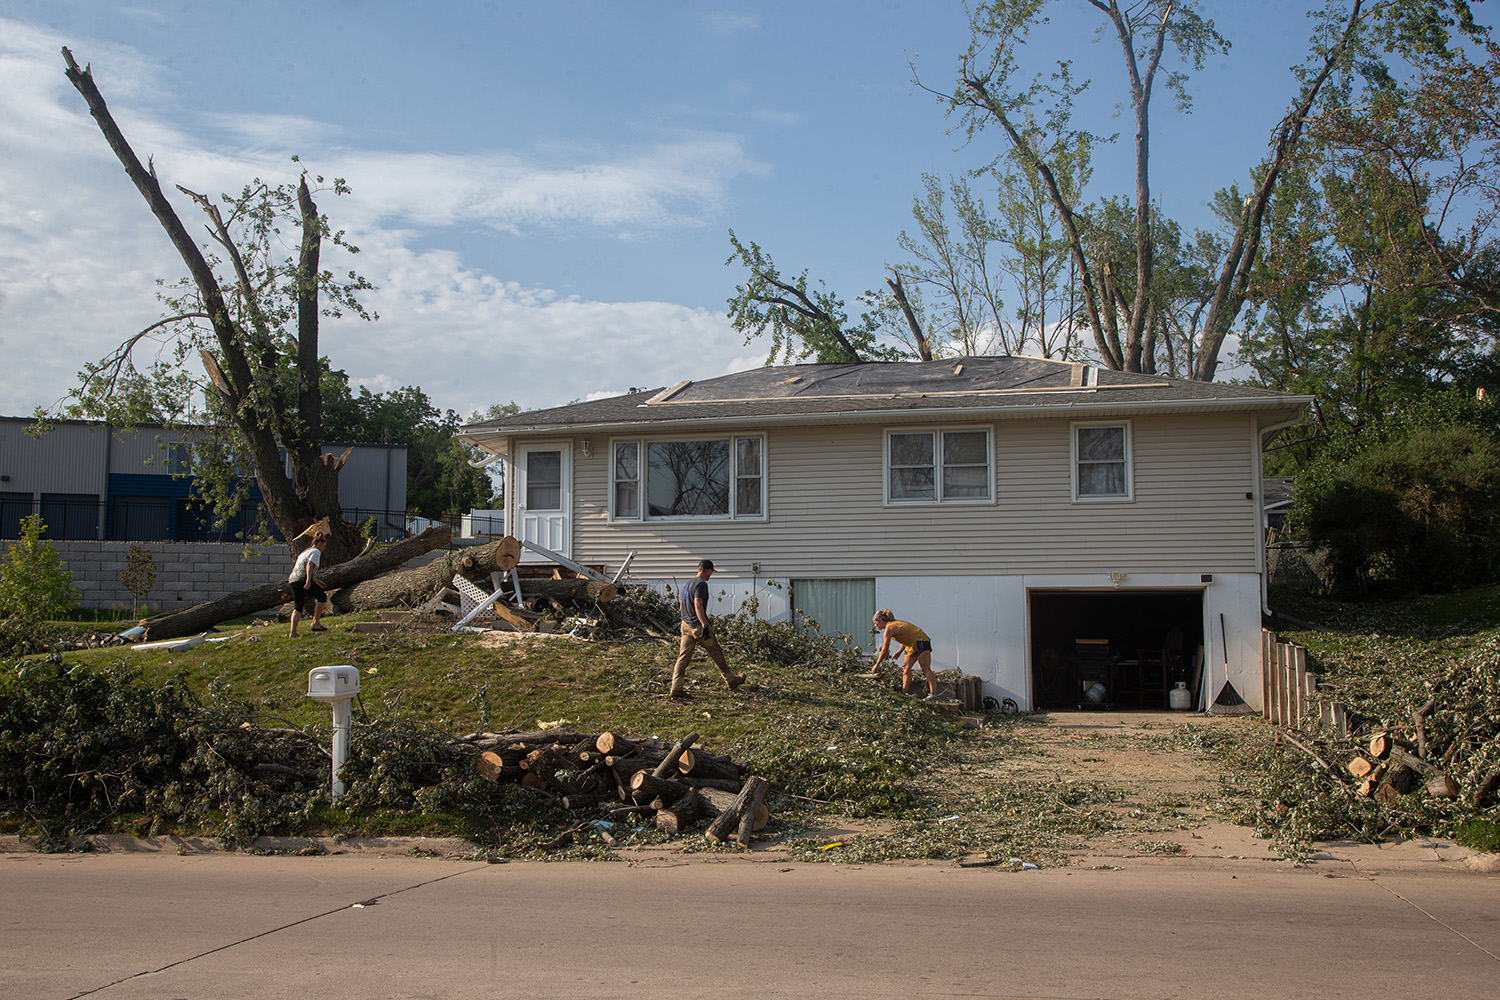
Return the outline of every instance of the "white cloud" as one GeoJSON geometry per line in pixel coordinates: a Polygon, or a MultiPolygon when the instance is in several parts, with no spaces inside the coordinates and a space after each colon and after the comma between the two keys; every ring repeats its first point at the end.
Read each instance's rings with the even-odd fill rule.
{"type": "Polygon", "coordinates": [[[710,33],[719,37],[730,37],[737,34],[756,31],[760,29],[762,23],[759,15],[745,12],[725,11],[698,12],[697,19],[710,33]]]}
{"type": "MultiPolygon", "coordinates": [[[[449,228],[517,233],[532,230],[638,239],[657,231],[716,223],[739,177],[764,172],[735,134],[676,134],[621,150],[555,146],[545,160],[503,149],[455,156],[352,149],[337,128],[301,117],[204,115],[214,140],[188,133],[183,124],[154,116],[155,68],[128,50],[91,45],[99,86],[139,155],[152,158],[164,187],[192,229],[192,206],[171,187],[177,183],[208,194],[237,190],[254,176],[292,179],[291,151],[299,148],[324,175],[349,177],[356,193],[338,202],[336,221],[362,249],[357,268],[379,287],[366,301],[383,319],[371,325],[347,319],[325,324],[321,347],[355,381],[377,391],[418,384],[438,406],[465,414],[510,399],[530,408],[705,375],[745,351],[723,314],[661,302],[598,302],[519,285],[472,268],[456,252],[432,248],[449,228]]],[[[72,385],[76,371],[161,315],[154,281],[183,274],[183,265],[102,140],[81,99],[62,76],[60,37],[0,18],[0,218],[0,414],[22,414],[57,401],[72,385]]],[[[329,252],[326,266],[349,267],[329,252]]]]}

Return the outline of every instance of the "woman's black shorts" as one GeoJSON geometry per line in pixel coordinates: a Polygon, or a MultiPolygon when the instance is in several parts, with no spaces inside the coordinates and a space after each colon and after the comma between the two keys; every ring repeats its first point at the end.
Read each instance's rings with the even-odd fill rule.
{"type": "Polygon", "coordinates": [[[305,586],[301,584],[294,584],[292,588],[294,604],[295,609],[299,612],[304,611],[309,598],[315,603],[325,602],[327,598],[327,593],[325,589],[315,584],[309,584],[305,586]]]}

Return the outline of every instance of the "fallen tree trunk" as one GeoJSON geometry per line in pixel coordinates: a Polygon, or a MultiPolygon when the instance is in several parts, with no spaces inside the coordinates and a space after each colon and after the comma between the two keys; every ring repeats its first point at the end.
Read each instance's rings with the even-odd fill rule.
{"type": "Polygon", "coordinates": [[[521,543],[508,536],[492,543],[453,551],[421,567],[372,579],[363,577],[356,586],[347,586],[332,596],[332,609],[340,613],[418,606],[449,585],[456,574],[489,587],[491,572],[509,572],[518,562],[521,543]]]}
{"type": "Polygon", "coordinates": [[[562,580],[523,578],[521,582],[521,591],[527,603],[538,598],[551,602],[596,603],[605,604],[617,597],[618,588],[611,583],[580,578],[562,580]]]}
{"type": "MultiPolygon", "coordinates": [[[[243,590],[181,610],[165,613],[146,620],[147,635],[153,640],[171,639],[203,632],[224,621],[252,614],[291,601],[290,583],[280,581],[243,590]]],[[[452,531],[445,525],[430,528],[420,534],[320,571],[319,576],[332,588],[348,587],[393,569],[412,559],[449,543],[452,531]]]]}

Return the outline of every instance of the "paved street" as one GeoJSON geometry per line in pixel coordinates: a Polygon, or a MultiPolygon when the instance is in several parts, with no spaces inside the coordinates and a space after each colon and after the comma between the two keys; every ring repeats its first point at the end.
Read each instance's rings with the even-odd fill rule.
{"type": "Polygon", "coordinates": [[[119,853],[98,855],[0,854],[0,997],[18,1000],[224,998],[599,998],[655,996],[1167,998],[1493,997],[1500,978],[1500,877],[1474,873],[1301,871],[1260,863],[1141,863],[1119,870],[1008,871],[930,866],[799,865],[772,861],[647,859],[633,863],[480,863],[431,859],[119,853]]]}

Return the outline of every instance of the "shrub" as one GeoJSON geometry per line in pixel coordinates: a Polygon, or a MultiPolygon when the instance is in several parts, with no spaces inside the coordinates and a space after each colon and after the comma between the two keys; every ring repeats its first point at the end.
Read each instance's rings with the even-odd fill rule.
{"type": "Polygon", "coordinates": [[[1294,503],[1293,521],[1305,539],[1328,547],[1336,592],[1348,596],[1384,589],[1429,593],[1493,581],[1500,561],[1500,443],[1489,433],[1473,425],[1417,425],[1338,455],[1331,453],[1299,477],[1294,503]]]}
{"type": "Polygon", "coordinates": [[[32,622],[65,616],[76,606],[78,595],[71,585],[71,572],[67,570],[52,544],[40,537],[46,526],[38,515],[28,515],[22,519],[20,538],[13,543],[0,565],[0,616],[32,622]]]}

